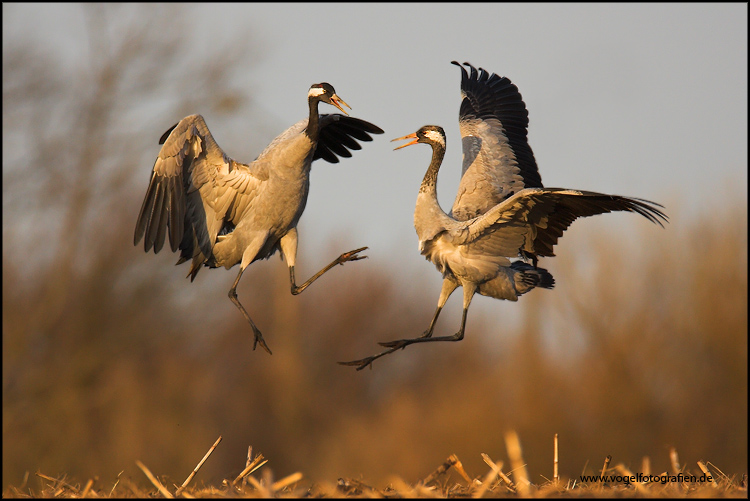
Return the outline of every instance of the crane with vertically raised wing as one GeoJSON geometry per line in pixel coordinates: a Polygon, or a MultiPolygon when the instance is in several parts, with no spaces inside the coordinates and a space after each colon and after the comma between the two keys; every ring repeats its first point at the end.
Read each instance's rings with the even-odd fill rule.
{"type": "Polygon", "coordinates": [[[636,198],[567,189],[543,187],[534,156],[527,140],[528,113],[517,87],[508,79],[464,63],[470,71],[453,61],[462,71],[459,123],[463,150],[462,176],[451,212],[447,215],[438,204],[436,188],[437,177],[446,149],[446,134],[440,126],[426,125],[414,133],[394,140],[412,140],[396,149],[420,143],[427,144],[432,147],[432,159],[419,189],[414,216],[420,251],[444,276],[436,310],[427,330],[420,337],[379,343],[387,349],[380,353],[360,360],[340,363],[363,369],[379,358],[416,343],[444,341],[459,341],[463,338],[469,305],[475,293],[499,299],[517,301],[518,297],[537,287],[553,289],[554,279],[548,271],[537,266],[539,257],[554,256],[553,246],[576,218],[616,211],[632,211],[659,225],[668,220],[659,204],[636,198]],[[463,288],[463,314],[459,331],[450,336],[432,337],[437,319],[448,298],[459,286],[463,288]]]}

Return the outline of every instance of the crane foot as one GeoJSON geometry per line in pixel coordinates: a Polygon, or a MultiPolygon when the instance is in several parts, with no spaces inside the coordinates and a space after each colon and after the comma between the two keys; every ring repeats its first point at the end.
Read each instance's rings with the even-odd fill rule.
{"type": "Polygon", "coordinates": [[[254,330],[254,339],[253,350],[255,350],[258,344],[270,355],[272,355],[271,351],[264,340],[262,335],[259,330],[255,329],[254,330]]]}
{"type": "Polygon", "coordinates": [[[372,362],[377,358],[380,358],[377,356],[371,356],[366,358],[359,360],[347,362],[338,362],[338,364],[345,366],[352,366],[357,367],[356,370],[359,371],[363,369],[369,365],[371,367],[372,362]]]}
{"type": "Polygon", "coordinates": [[[344,253],[337,258],[336,263],[339,264],[343,264],[344,262],[353,261],[359,260],[368,258],[366,256],[362,256],[356,255],[359,253],[369,248],[367,246],[357,249],[344,253]]]}

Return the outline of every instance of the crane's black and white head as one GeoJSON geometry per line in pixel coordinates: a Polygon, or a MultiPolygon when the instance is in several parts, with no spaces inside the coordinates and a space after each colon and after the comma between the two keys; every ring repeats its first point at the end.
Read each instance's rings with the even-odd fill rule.
{"type": "Polygon", "coordinates": [[[332,85],[326,82],[314,84],[310,87],[308,94],[308,99],[321,101],[328,104],[335,106],[345,114],[348,115],[342,106],[343,105],[351,109],[351,107],[342,99],[337,95],[332,85]]]}
{"type": "Polygon", "coordinates": [[[424,143],[433,146],[437,146],[444,150],[446,147],[446,136],[442,127],[433,125],[427,125],[422,127],[414,133],[398,138],[392,140],[391,142],[408,139],[413,139],[413,141],[393,149],[395,150],[419,143],[424,143]]]}

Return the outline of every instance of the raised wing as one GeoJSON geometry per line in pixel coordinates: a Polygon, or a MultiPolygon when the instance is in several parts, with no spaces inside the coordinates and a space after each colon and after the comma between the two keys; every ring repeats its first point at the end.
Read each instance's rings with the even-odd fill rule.
{"type": "Polygon", "coordinates": [[[134,237],[135,246],[145,236],[145,252],[153,249],[156,254],[162,249],[168,231],[172,252],[181,249],[183,259],[193,258],[197,245],[204,257],[209,257],[217,236],[225,224],[233,224],[255,195],[258,188],[267,175],[261,168],[253,169],[228,157],[214,140],[202,116],[190,115],[166,132],[160,139],[162,146],[154,165],[150,183],[136,225],[134,237]]]}
{"type": "Polygon", "coordinates": [[[485,214],[465,223],[460,229],[452,232],[454,243],[467,245],[478,250],[491,252],[508,257],[514,257],[521,254],[534,258],[538,256],[554,256],[553,248],[563,233],[577,218],[617,211],[634,212],[663,227],[662,221],[667,222],[669,218],[659,209],[663,207],[656,203],[636,198],[582,191],[553,188],[532,188],[522,190],[491,209],[485,214]]]}
{"type": "Polygon", "coordinates": [[[526,188],[543,187],[533,153],[527,141],[528,113],[517,87],[506,78],[486,72],[482,67],[478,71],[468,63],[463,63],[470,69],[470,73],[456,61],[451,62],[461,68],[462,76],[461,86],[462,100],[459,115],[459,126],[462,139],[463,155],[462,176],[451,214],[457,220],[468,220],[484,213],[508,197],[526,188]]]}

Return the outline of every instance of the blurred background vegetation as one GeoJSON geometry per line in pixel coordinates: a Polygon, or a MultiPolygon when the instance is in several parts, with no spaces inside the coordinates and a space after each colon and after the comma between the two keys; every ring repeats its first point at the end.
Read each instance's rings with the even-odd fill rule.
{"type": "MultiPolygon", "coordinates": [[[[73,77],[38,48],[3,42],[3,486],[20,483],[26,471],[114,481],[120,470],[140,479],[134,460],[142,460],[153,471],[181,482],[220,434],[225,439],[199,473],[209,483],[240,473],[250,444],[279,476],[298,471],[313,479],[364,478],[376,484],[394,475],[416,482],[455,452],[471,476],[487,472],[480,451],[508,464],[502,435],[511,428],[518,432],[533,482],[551,476],[552,435],[560,434],[560,473],[576,479],[588,462],[600,465],[607,453],[638,470],[643,456],[650,456],[653,472],[668,471],[668,449],[674,446],[686,461],[709,460],[727,473],[747,471],[747,198],[728,188],[727,203],[696,220],[681,220],[679,203],[668,203],[668,237],[653,243],[654,228],[638,220],[627,237],[595,224],[573,228],[561,256],[544,262],[559,282],[554,292],[535,291],[517,303],[495,302],[497,308],[521,311],[519,326],[498,325],[479,313],[470,314],[466,339],[450,346],[413,347],[376,363],[373,371],[358,372],[335,364],[374,353],[377,341],[417,335],[428,325],[439,290],[415,275],[404,278],[390,271],[382,255],[332,272],[299,298],[289,295],[287,268],[276,258],[249,267],[238,290],[275,354],[253,352],[250,328],[225,296],[237,271],[203,271],[192,285],[172,254],[146,255],[132,244],[133,228],[157,148],[155,135],[141,125],[195,112],[195,98],[218,119],[250,118],[258,131],[265,126],[248,94],[228,85],[233,67],[251,64],[255,55],[227,49],[195,66],[177,64],[189,49],[170,9],[126,26],[106,7],[88,6],[85,11],[91,44],[91,68],[73,77]]],[[[321,256],[301,254],[299,269],[312,271],[343,250],[361,245],[342,236],[321,256]]],[[[245,141],[243,129],[221,143],[244,145],[235,158],[250,160],[264,145],[245,141]]],[[[451,334],[458,325],[458,308],[452,300],[438,327],[451,334]]]]}

